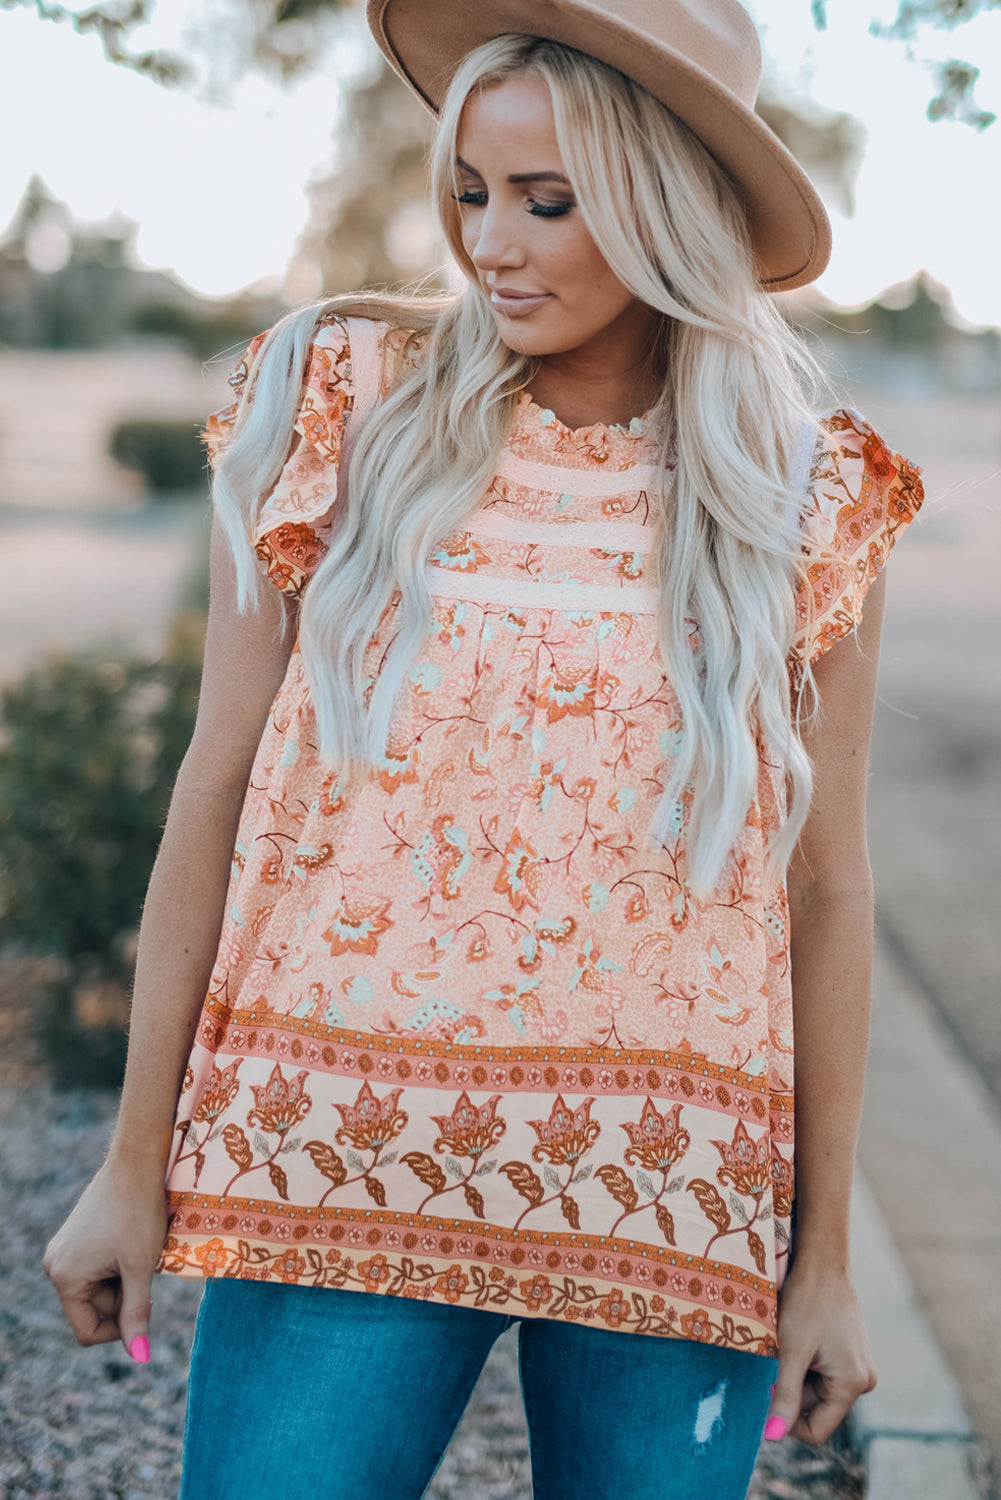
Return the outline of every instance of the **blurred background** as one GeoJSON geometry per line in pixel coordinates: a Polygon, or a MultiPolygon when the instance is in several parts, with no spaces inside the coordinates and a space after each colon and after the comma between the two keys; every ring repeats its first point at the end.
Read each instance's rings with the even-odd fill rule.
{"type": "MultiPolygon", "coordinates": [[[[42,1249],[102,1156],[121,1076],[137,925],[173,782],[194,719],[207,599],[208,481],[197,430],[231,396],[226,379],[247,342],[294,302],[360,287],[457,286],[427,209],[425,164],[429,119],[381,61],[357,0],[0,0],[0,1046],[0,1179],[19,1209],[0,1230],[11,1314],[0,1314],[6,1436],[0,1442],[0,1495],[166,1496],[175,1482],[194,1288],[162,1287],[164,1366],[137,1373],[118,1349],[78,1351],[37,1268],[42,1249]],[[57,1358],[67,1363],[41,1409],[38,1365],[57,1358]],[[123,1438],[122,1410],[143,1425],[143,1445],[123,1438]],[[87,1428],[87,1441],[55,1436],[65,1420],[87,1428]]],[[[872,770],[869,826],[878,901],[879,962],[908,1003],[877,1014],[859,1157],[978,1433],[1001,1456],[1001,1102],[999,709],[997,560],[1001,521],[1001,285],[997,253],[1001,142],[1001,0],[750,0],[766,55],[759,109],[817,182],[834,220],[835,255],[818,284],[777,300],[824,356],[847,400],[924,473],[926,504],[891,559],[872,770]],[[928,1057],[903,1062],[896,1040],[911,1015],[928,1031],[928,1057]]],[[[756,1479],[760,1496],[860,1494],[864,1480],[849,1456],[802,1452],[795,1473],[773,1454],[756,1479]]],[[[492,1479],[476,1468],[443,1472],[436,1495],[519,1496],[508,1444],[492,1479]]]]}

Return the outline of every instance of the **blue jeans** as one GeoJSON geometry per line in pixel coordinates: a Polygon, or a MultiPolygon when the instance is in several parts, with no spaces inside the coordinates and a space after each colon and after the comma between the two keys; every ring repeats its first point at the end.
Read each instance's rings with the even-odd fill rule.
{"type": "Polygon", "coordinates": [[[181,1500],[417,1500],[426,1493],[495,1340],[511,1323],[519,1323],[520,1373],[529,1428],[534,1500],[744,1500],[760,1444],[778,1359],[694,1342],[438,1304],[357,1291],[230,1279],[208,1280],[197,1316],[190,1368],[181,1500]]]}

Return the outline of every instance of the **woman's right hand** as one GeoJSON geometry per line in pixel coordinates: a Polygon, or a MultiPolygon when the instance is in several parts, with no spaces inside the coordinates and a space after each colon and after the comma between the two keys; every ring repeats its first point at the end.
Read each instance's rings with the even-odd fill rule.
{"type": "Polygon", "coordinates": [[[77,1342],[85,1347],[120,1339],[133,1358],[145,1363],[149,1358],[148,1334],[152,1303],[151,1296],[152,1277],[166,1238],[168,1214],[162,1169],[126,1166],[109,1158],[91,1180],[68,1217],[47,1244],[42,1264],[57,1293],[77,1342]]]}

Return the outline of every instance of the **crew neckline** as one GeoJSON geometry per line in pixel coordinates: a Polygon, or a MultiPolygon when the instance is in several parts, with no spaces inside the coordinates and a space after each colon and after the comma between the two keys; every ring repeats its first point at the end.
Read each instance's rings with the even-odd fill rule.
{"type": "Polygon", "coordinates": [[[529,417],[536,426],[554,431],[577,441],[583,440],[595,434],[606,434],[629,440],[640,440],[647,436],[653,408],[649,409],[640,416],[632,418],[628,424],[610,424],[598,422],[575,428],[569,427],[559,419],[551,409],[544,408],[531,397],[526,389],[518,393],[519,413],[523,420],[529,417]]]}

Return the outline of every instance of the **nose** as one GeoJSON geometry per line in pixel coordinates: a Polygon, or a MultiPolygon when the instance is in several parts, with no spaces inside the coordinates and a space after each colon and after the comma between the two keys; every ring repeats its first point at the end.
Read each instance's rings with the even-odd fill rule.
{"type": "Polygon", "coordinates": [[[519,242],[511,213],[489,202],[481,212],[469,216],[467,222],[468,230],[467,251],[477,270],[484,274],[506,268],[515,268],[525,265],[525,253],[519,242]]]}

